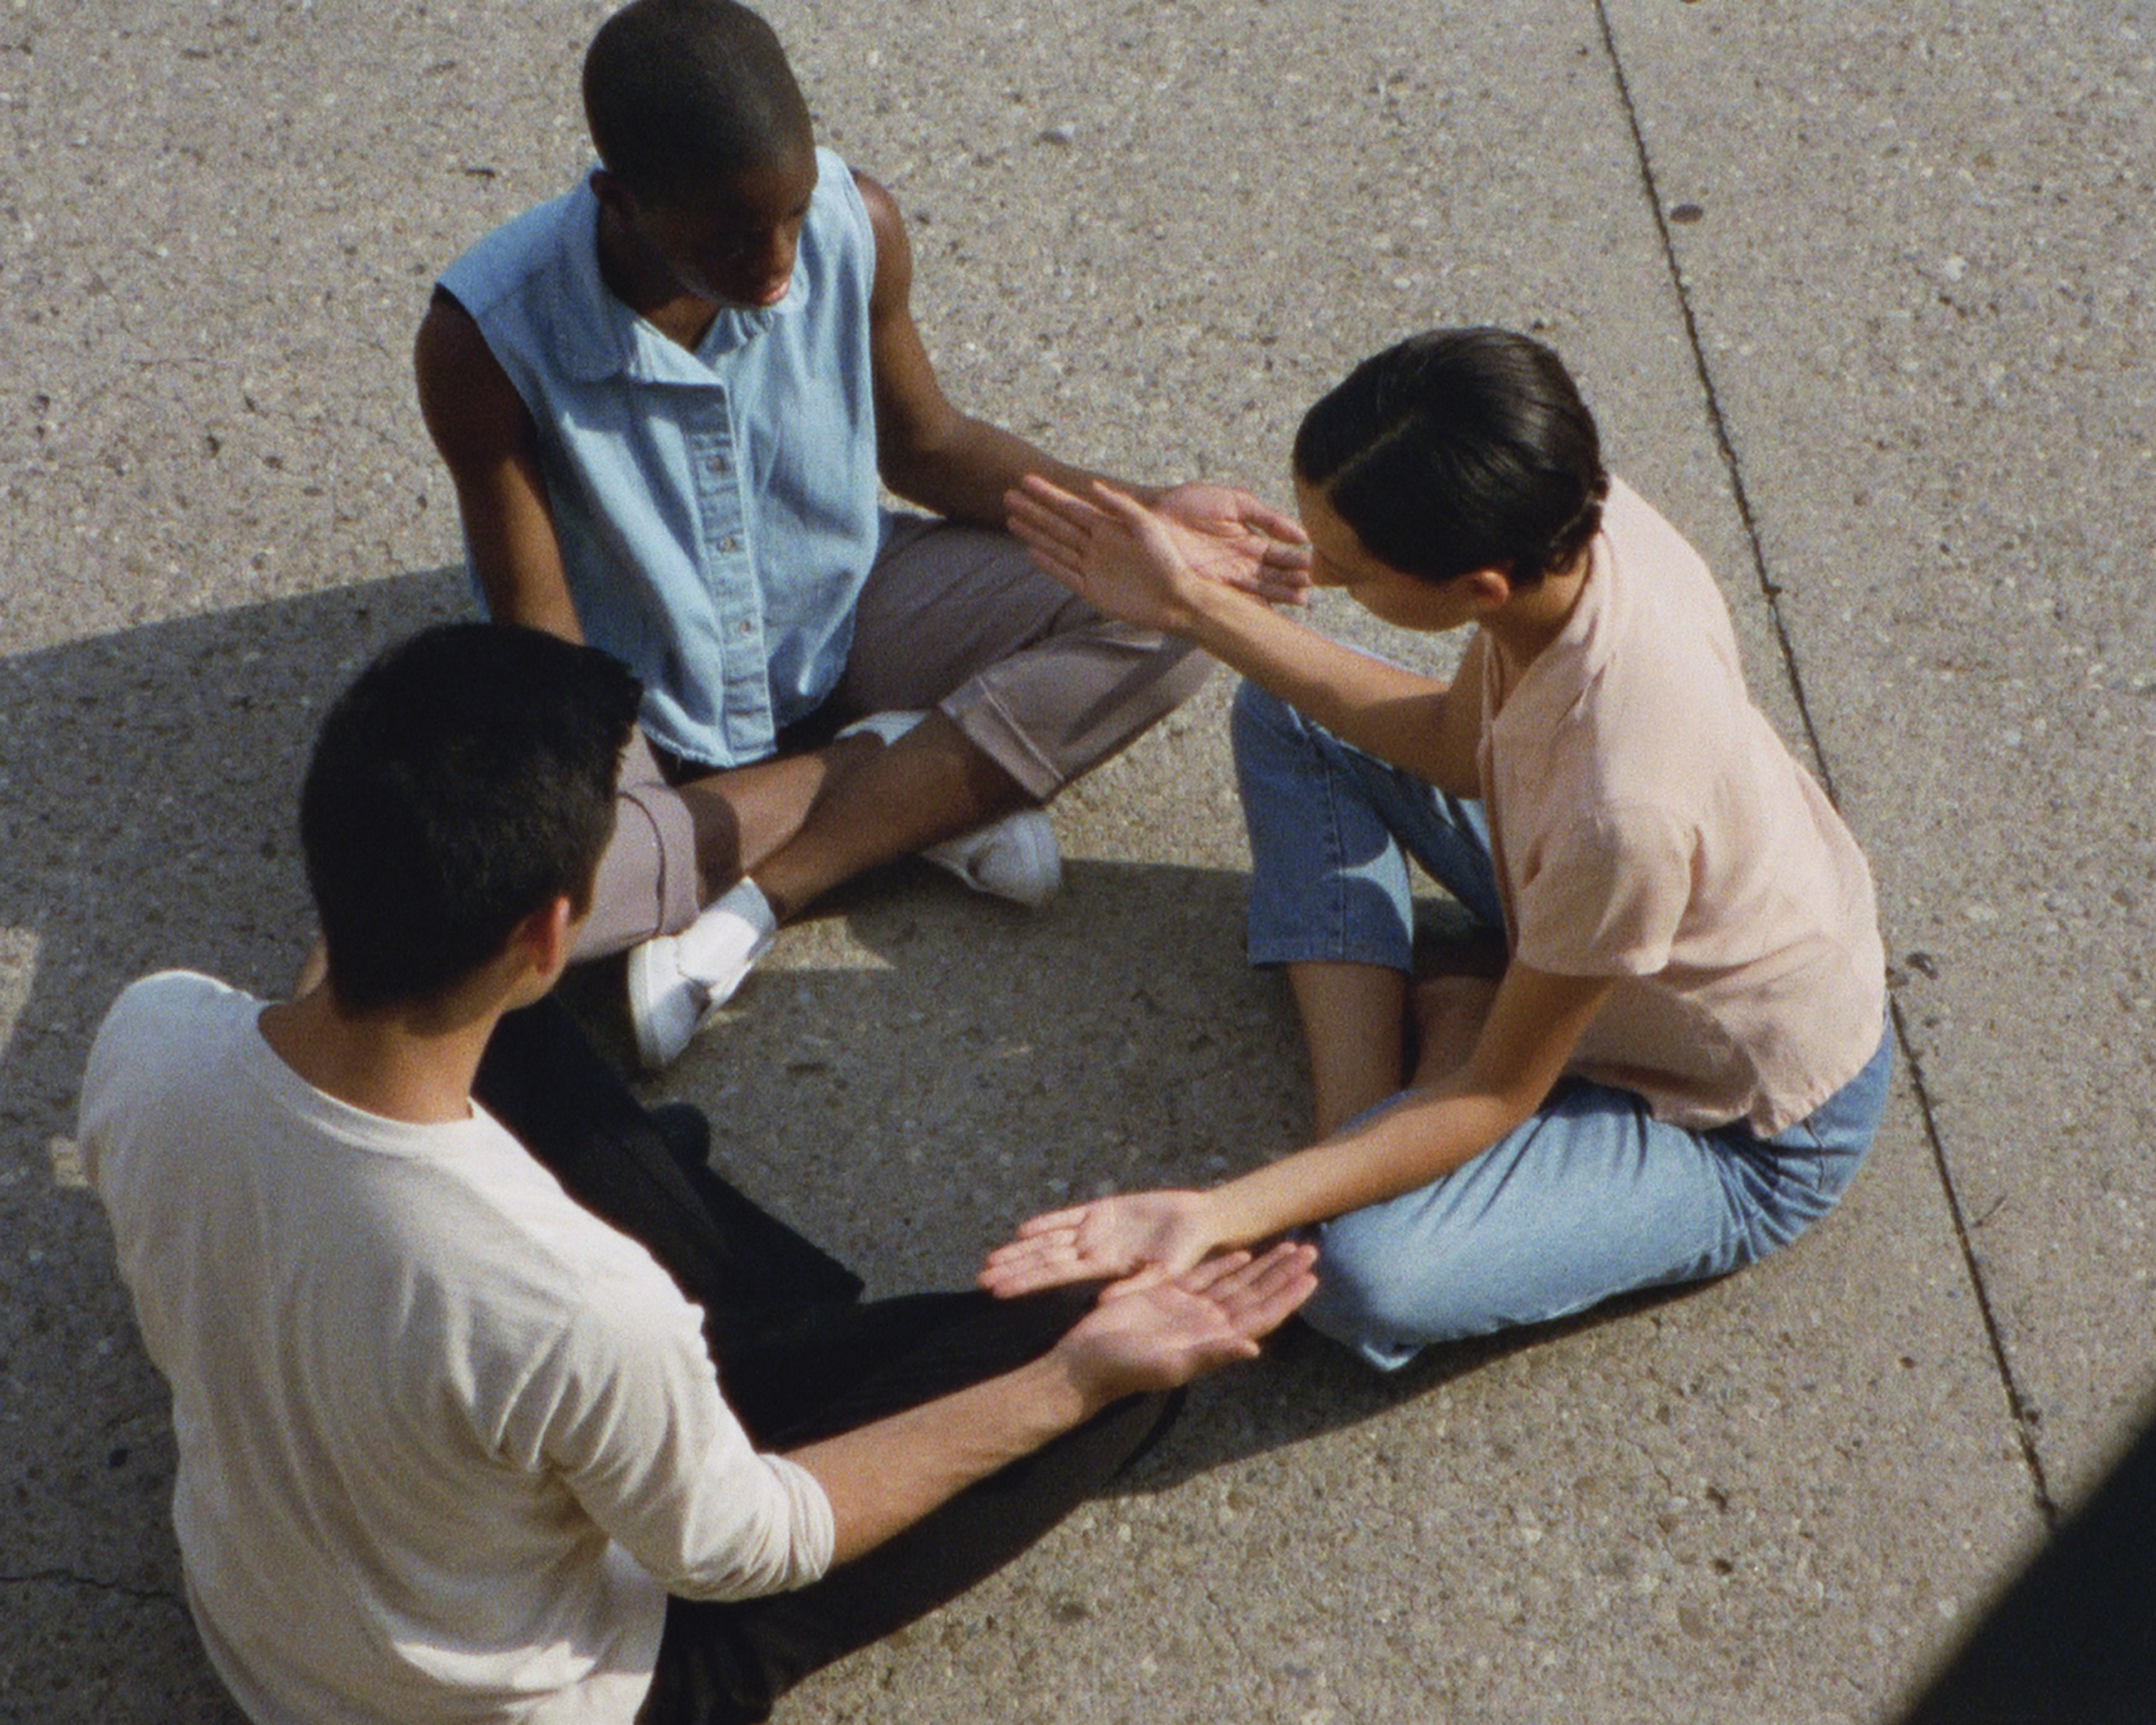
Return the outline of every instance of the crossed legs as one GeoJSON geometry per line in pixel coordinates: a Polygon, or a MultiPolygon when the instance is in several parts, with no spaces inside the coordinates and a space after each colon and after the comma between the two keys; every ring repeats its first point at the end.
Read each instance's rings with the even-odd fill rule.
{"type": "Polygon", "coordinates": [[[738,880],[752,875],[778,921],[791,919],[844,879],[1052,798],[1063,786],[1110,758],[1198,690],[1210,663],[1182,644],[1107,620],[1035,569],[1015,539],[989,530],[910,516],[896,524],[857,606],[853,650],[825,713],[841,720],[892,711],[934,710],[894,743],[862,733],[753,765],[669,781],[647,749],[634,750],[625,766],[621,815],[577,955],[586,959],[683,928],[738,880]]]}
{"type": "MultiPolygon", "coordinates": [[[[1092,1289],[1062,1289],[1022,1300],[999,1300],[978,1291],[860,1301],[857,1278],[661,1137],[651,1119],[557,1001],[549,999],[504,1018],[490,1044],[474,1093],[579,1203],[641,1242],[707,1314],[706,1335],[728,1402],[758,1445],[780,1451],[853,1429],[1011,1370],[1048,1350],[1091,1306],[1092,1289]]],[[[1086,1425],[962,1493],[911,1529],[798,1592],[737,1602],[670,1600],[653,1690],[639,1717],[643,1725],[734,1725],[765,1719],[776,1697],[814,1670],[885,1635],[961,1593],[1022,1552],[1123,1468],[1165,1427],[1178,1398],[1139,1396],[1114,1405],[1086,1425]]]]}
{"type": "MultiPolygon", "coordinates": [[[[1636,1093],[1574,1079],[1562,1082],[1533,1117],[1449,1176],[1321,1226],[1321,1287],[1301,1316],[1379,1367],[1398,1367],[1428,1343],[1566,1316],[1620,1292],[1725,1274],[1779,1248],[1832,1206],[1865,1154],[1885,1101],[1891,1044],[1883,1040],[1871,1062],[1806,1119],[1767,1140],[1742,1124],[1696,1130],[1657,1119],[1636,1093]]],[[[1355,751],[1273,698],[1246,686],[1236,698],[1233,738],[1253,858],[1249,945],[1253,963],[1285,966],[1304,1024],[1320,1135],[1466,1058],[1495,991],[1488,980],[1459,975],[1412,985],[1412,926],[1406,868],[1411,855],[1490,928],[1502,922],[1481,810],[1355,751]]]]}

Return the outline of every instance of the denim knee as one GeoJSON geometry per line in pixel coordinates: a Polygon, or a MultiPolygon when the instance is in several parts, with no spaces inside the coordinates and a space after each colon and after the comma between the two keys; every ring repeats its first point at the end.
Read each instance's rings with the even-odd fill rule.
{"type": "Polygon", "coordinates": [[[1472,1308],[1472,1289],[1464,1283],[1445,1294],[1445,1272],[1427,1262],[1428,1242],[1390,1224],[1382,1205],[1339,1217],[1317,1228],[1319,1288],[1300,1314],[1313,1328],[1348,1347],[1380,1370],[1397,1370],[1428,1343],[1475,1334],[1495,1327],[1486,1314],[1472,1308]]]}

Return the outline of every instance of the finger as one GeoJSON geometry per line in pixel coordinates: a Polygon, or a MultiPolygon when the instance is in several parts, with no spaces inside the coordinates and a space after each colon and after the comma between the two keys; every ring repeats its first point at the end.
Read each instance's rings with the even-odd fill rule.
{"type": "Polygon", "coordinates": [[[1128,526],[1136,528],[1150,518],[1150,511],[1134,498],[1103,481],[1096,479],[1091,489],[1101,512],[1111,515],[1128,526]]]}
{"type": "Polygon", "coordinates": [[[1171,1279],[1166,1266],[1156,1263],[1146,1264],[1136,1272],[1109,1284],[1102,1290],[1097,1303],[1105,1304],[1144,1292],[1171,1279]]]}
{"type": "Polygon", "coordinates": [[[1268,542],[1262,553],[1262,560],[1269,566],[1285,571],[1300,573],[1306,577],[1313,564],[1313,553],[1307,544],[1283,542],[1276,540],[1268,542]]]}
{"type": "Polygon", "coordinates": [[[1090,1205],[1081,1205],[1040,1214],[1021,1224],[1017,1231],[1018,1236],[1022,1238],[1063,1229],[1075,1231],[1090,1213],[1090,1205]]]}
{"type": "Polygon", "coordinates": [[[1268,1291],[1266,1297],[1241,1311],[1234,1327],[1237,1333],[1255,1341],[1274,1332],[1315,1294],[1318,1284],[1316,1277],[1306,1269],[1292,1279],[1268,1291]]]}
{"type": "Polygon", "coordinates": [[[1241,515],[1245,522],[1289,547],[1308,547],[1308,535],[1298,520],[1265,504],[1247,493],[1237,493],[1241,515]]]}
{"type": "Polygon", "coordinates": [[[1102,534],[1115,531],[1117,524],[1095,510],[1078,518],[1045,509],[1012,492],[1006,507],[1006,526],[1032,548],[1056,557],[1066,569],[1081,569],[1091,548],[1102,534]]]}
{"type": "Polygon", "coordinates": [[[1097,1279],[1101,1270],[1074,1258],[1042,1258],[986,1264],[976,1277],[977,1284],[1001,1299],[1097,1279]]]}
{"type": "Polygon", "coordinates": [[[1027,510],[1043,517],[1065,521],[1081,527],[1103,519],[1102,512],[1096,503],[1042,481],[1037,485],[1031,480],[1004,492],[1006,509],[1027,510]]]}
{"type": "Polygon", "coordinates": [[[1313,1278],[1319,1252],[1315,1246],[1305,1242],[1283,1242],[1270,1252],[1260,1265],[1262,1274],[1257,1279],[1257,1285],[1265,1290],[1297,1284],[1307,1278],[1313,1278]]]}
{"type": "Polygon", "coordinates": [[[1273,1332],[1315,1292],[1318,1281],[1307,1262],[1277,1265],[1260,1284],[1237,1290],[1235,1298],[1219,1301],[1220,1318],[1237,1333],[1257,1338],[1273,1332]]]}
{"type": "Polygon", "coordinates": [[[1267,1289],[1279,1279],[1279,1267],[1270,1259],[1244,1264],[1231,1275],[1222,1277],[1209,1288],[1192,1290],[1201,1294],[1232,1320],[1240,1311],[1264,1299],[1267,1289]]]}
{"type": "Polygon", "coordinates": [[[1215,1253],[1175,1279],[1178,1287],[1191,1294],[1206,1295],[1225,1279],[1245,1270],[1251,1260],[1251,1255],[1247,1250],[1238,1248],[1215,1253]]]}
{"type": "Polygon", "coordinates": [[[1253,1282],[1262,1282],[1277,1278],[1293,1278],[1313,1270],[1320,1254],[1315,1245],[1306,1242],[1282,1240],[1267,1250],[1253,1265],[1253,1282]]]}
{"type": "Polygon", "coordinates": [[[1081,510],[1089,507],[1083,499],[1039,473],[1028,473],[1022,478],[1018,489],[1049,507],[1075,505],[1081,510]]]}
{"type": "Polygon", "coordinates": [[[1037,505],[1018,493],[1006,494],[1006,524],[1030,544],[1061,549],[1074,557],[1081,554],[1091,537],[1091,527],[1086,521],[1075,521],[1037,505]]]}
{"type": "Polygon", "coordinates": [[[1070,1287],[1074,1281],[1098,1281],[1101,1270],[1088,1270],[1079,1263],[1057,1266],[1053,1263],[1033,1263],[1029,1266],[990,1266],[974,1279],[974,1284],[1001,1300],[1014,1300],[1022,1294],[1038,1294],[1045,1287],[1070,1287]]]}
{"type": "Polygon", "coordinates": [[[1310,1274],[1315,1258],[1315,1249],[1305,1244],[1283,1242],[1241,1268],[1211,1290],[1211,1297],[1224,1306],[1245,1300],[1261,1301],[1269,1299],[1274,1290],[1310,1274]]]}
{"type": "Polygon", "coordinates": [[[1023,1263],[1038,1260],[1071,1260],[1080,1255],[1075,1228],[1063,1228],[1049,1232],[1020,1236],[994,1248],[986,1257],[989,1263],[1023,1263]]]}
{"type": "Polygon", "coordinates": [[[1022,1283],[1030,1285],[1052,1285],[1069,1281],[1101,1276],[1124,1266],[1096,1264],[1076,1252],[1064,1251],[990,1258],[984,1260],[979,1274],[984,1284],[1011,1285],[1022,1283]]]}

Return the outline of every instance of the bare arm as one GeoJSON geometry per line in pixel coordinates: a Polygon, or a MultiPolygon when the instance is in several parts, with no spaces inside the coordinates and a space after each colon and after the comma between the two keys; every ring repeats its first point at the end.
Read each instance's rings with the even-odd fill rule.
{"type": "Polygon", "coordinates": [[[571,602],[539,457],[536,428],[524,403],[469,314],[448,295],[436,292],[414,341],[414,365],[421,413],[453,481],[473,568],[494,620],[522,623],[579,643],[584,638],[571,602]]]}
{"type": "Polygon", "coordinates": [[[1215,1192],[1224,1240],[1260,1237],[1305,1222],[1324,1220],[1418,1188],[1454,1170],[1532,1116],[1556,1083],[1613,985],[1608,978],[1579,978],[1540,971],[1516,960],[1508,968],[1474,1049],[1465,1065],[1425,1088],[1410,1091],[1388,1109],[1323,1141],[1229,1183],[1215,1192]]]}
{"type": "MultiPolygon", "coordinates": [[[[910,237],[896,203],[881,184],[858,172],[854,177],[869,214],[876,241],[877,259],[869,310],[879,466],[884,482],[899,496],[944,515],[999,526],[1005,521],[1004,494],[1028,474],[1042,473],[1069,489],[1089,486],[1095,475],[1057,460],[1014,435],[959,411],[943,394],[910,310],[913,263],[910,237]]],[[[1153,501],[1160,494],[1150,488],[1130,487],[1134,494],[1153,501]]]]}
{"type": "Polygon", "coordinates": [[[1464,1065],[1429,1086],[1409,1092],[1387,1109],[1321,1142],[1209,1191],[1148,1193],[1111,1198],[1036,1218],[1024,1225],[1015,1240],[991,1253],[979,1279],[990,1290],[1005,1296],[1106,1274],[1129,1279],[1111,1294],[1142,1289],[1224,1246],[1264,1238],[1299,1225],[1326,1220],[1416,1188],[1456,1168],[1530,1117],[1555,1084],[1612,985],[1606,978],[1575,978],[1537,970],[1516,960],[1508,969],[1475,1048],[1464,1065]]]}
{"type": "Polygon", "coordinates": [[[1191,567],[1187,537],[1176,524],[1132,499],[1101,488],[1082,498],[1033,478],[1009,499],[1011,528],[1029,546],[1041,566],[1109,616],[1184,637],[1359,749],[1456,795],[1479,795],[1476,756],[1485,641],[1478,633],[1451,684],[1385,663],[1323,637],[1235,589],[1201,577],[1191,567]]]}
{"type": "Polygon", "coordinates": [[[851,1560],[915,1522],[969,1486],[1075,1428],[1125,1395],[1169,1389],[1258,1351],[1258,1340],[1283,1322],[1315,1289],[1312,1247],[1281,1245],[1253,1262],[1242,1253],[1218,1258],[1176,1280],[1160,1282],[1138,1297],[1097,1307],[1043,1357],[1012,1372],[846,1434],[804,1446],[789,1456],[816,1477],[830,1499],[836,1532],[833,1563],[851,1560]]]}
{"type": "MultiPolygon", "coordinates": [[[[1100,476],[1059,460],[1017,435],[957,409],[942,391],[911,312],[912,254],[905,224],[889,192],[867,176],[855,174],[877,240],[877,260],[869,312],[880,473],[894,493],[927,509],[952,518],[998,526],[1006,524],[1005,494],[1031,474],[1046,478],[1066,490],[1086,491],[1100,476]]],[[[1202,483],[1156,489],[1116,481],[1120,489],[1169,513],[1190,530],[1193,555],[1205,577],[1254,593],[1271,603],[1303,603],[1309,584],[1307,542],[1298,522],[1238,488],[1202,483]]]]}

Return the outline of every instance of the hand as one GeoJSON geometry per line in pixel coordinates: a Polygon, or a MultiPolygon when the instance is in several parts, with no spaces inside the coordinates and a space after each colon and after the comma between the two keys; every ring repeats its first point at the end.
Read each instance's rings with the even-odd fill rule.
{"type": "Polygon", "coordinates": [[[1198,483],[1173,487],[1159,495],[1154,510],[1179,529],[1178,542],[1185,560],[1195,573],[1273,604],[1307,606],[1312,558],[1306,533],[1294,519],[1269,507],[1246,491],[1216,483],[1198,483]]]}
{"type": "Polygon", "coordinates": [[[1087,1395],[1102,1405],[1129,1394],[1169,1390],[1228,1364],[1257,1356],[1259,1339],[1283,1323],[1315,1291],[1315,1248],[1310,1245],[1282,1242],[1254,1261],[1246,1251],[1220,1254],[1179,1278],[1158,1282],[1124,1299],[1104,1300],[1065,1335],[1055,1351],[1087,1395]]]}
{"type": "Polygon", "coordinates": [[[1210,1194],[1200,1192],[1163,1191],[1113,1196],[1033,1218],[1020,1226],[1017,1237],[990,1252],[977,1279],[981,1287],[1006,1298],[1077,1282],[1121,1278],[1103,1291],[1103,1300],[1112,1300],[1191,1271],[1221,1242],[1212,1228],[1210,1194]]]}
{"type": "Polygon", "coordinates": [[[1091,499],[1081,498],[1035,474],[1004,495],[1010,529],[1031,551],[1036,563],[1106,615],[1135,626],[1171,633],[1186,633],[1193,622],[1187,591],[1207,579],[1193,568],[1186,550],[1196,537],[1123,493],[1097,481],[1091,499]]]}

